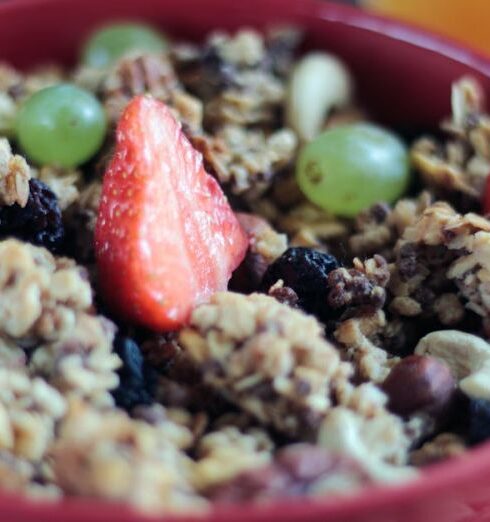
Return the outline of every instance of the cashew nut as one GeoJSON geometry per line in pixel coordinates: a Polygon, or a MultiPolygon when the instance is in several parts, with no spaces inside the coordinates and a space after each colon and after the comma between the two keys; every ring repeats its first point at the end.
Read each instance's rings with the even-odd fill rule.
{"type": "Polygon", "coordinates": [[[464,76],[452,84],[451,100],[452,114],[454,123],[458,126],[463,126],[466,119],[469,114],[480,113],[484,109],[485,97],[480,85],[475,79],[470,76],[464,76]]]}
{"type": "Polygon", "coordinates": [[[286,117],[288,125],[294,130],[302,141],[308,141],[314,138],[321,130],[325,117],[332,109],[347,105],[351,101],[353,86],[351,74],[340,60],[331,54],[320,52],[314,52],[306,55],[295,67],[290,77],[286,102],[286,117]]]}
{"type": "Polygon", "coordinates": [[[417,475],[416,470],[406,466],[390,464],[386,459],[392,459],[394,448],[399,448],[401,439],[403,447],[405,441],[402,431],[402,425],[393,416],[383,416],[367,419],[344,407],[337,407],[330,410],[321,426],[318,439],[318,444],[334,452],[346,455],[359,462],[362,467],[374,481],[389,483],[404,481],[417,475]]]}
{"type": "Polygon", "coordinates": [[[490,344],[478,336],[455,330],[445,330],[430,333],[420,340],[415,350],[416,354],[433,356],[442,360],[449,366],[458,380],[460,389],[467,395],[472,397],[490,400],[490,344]]]}

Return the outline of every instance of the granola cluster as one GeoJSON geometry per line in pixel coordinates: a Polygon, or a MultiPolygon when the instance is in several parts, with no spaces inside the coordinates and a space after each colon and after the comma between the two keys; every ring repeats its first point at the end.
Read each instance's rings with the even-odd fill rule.
{"type": "Polygon", "coordinates": [[[254,200],[260,197],[270,186],[275,175],[292,161],[296,149],[297,141],[295,134],[290,129],[282,129],[272,133],[267,133],[260,129],[249,129],[228,123],[211,136],[201,135],[192,136],[192,142],[195,147],[202,152],[206,165],[211,172],[215,174],[218,180],[234,194],[243,195],[250,200],[254,200]]]}
{"type": "Polygon", "coordinates": [[[452,96],[452,118],[443,122],[442,129],[449,137],[446,143],[440,144],[432,138],[422,138],[413,145],[411,153],[414,167],[418,170],[425,184],[435,189],[442,195],[457,193],[477,202],[482,196],[487,176],[490,169],[490,117],[484,113],[484,94],[479,84],[473,78],[465,77],[453,85],[452,96]]]}
{"type": "Polygon", "coordinates": [[[388,324],[383,309],[386,299],[386,287],[390,279],[390,274],[386,260],[378,254],[362,263],[357,257],[353,260],[354,268],[350,269],[340,268],[331,272],[328,281],[329,290],[328,301],[331,307],[344,309],[343,315],[337,325],[333,335],[343,352],[344,357],[353,362],[359,378],[377,383],[383,382],[397,359],[389,356],[386,350],[380,348],[381,338],[385,332],[388,324]]]}
{"type": "Polygon", "coordinates": [[[86,276],[85,269],[75,264],[73,260],[66,258],[56,258],[44,249],[14,240],[0,241],[0,286],[1,290],[0,307],[0,331],[2,335],[21,340],[27,343],[53,340],[72,330],[76,323],[77,315],[90,312],[92,307],[92,290],[86,276]]]}
{"type": "Polygon", "coordinates": [[[158,425],[153,425],[140,421],[133,421],[122,411],[97,409],[80,402],[75,401],[70,403],[68,412],[59,427],[60,434],[52,448],[50,455],[55,479],[67,493],[130,503],[146,511],[159,511],[163,508],[175,511],[185,511],[206,507],[206,501],[195,493],[191,485],[191,461],[165,434],[158,425]]]}
{"type": "Polygon", "coordinates": [[[246,29],[231,35],[220,32],[213,33],[202,48],[186,45],[176,47],[173,54],[176,70],[185,88],[203,102],[203,132],[191,132],[190,138],[194,146],[202,152],[207,167],[227,190],[249,201],[257,200],[272,184],[275,177],[293,161],[297,144],[297,137],[290,129],[279,126],[280,116],[285,99],[286,77],[293,60],[293,53],[299,40],[299,32],[288,29],[271,31],[265,35],[246,29]]]}
{"type": "Polygon", "coordinates": [[[156,98],[167,103],[173,108],[180,119],[192,129],[200,130],[202,122],[202,105],[200,101],[183,90],[175,73],[173,65],[167,54],[137,54],[123,58],[107,71],[102,71],[88,67],[82,67],[75,74],[74,78],[77,83],[94,91],[100,98],[103,103],[110,121],[115,124],[123,110],[132,97],[142,94],[150,94],[156,98]]]}
{"type": "Polygon", "coordinates": [[[195,449],[197,458],[193,475],[196,488],[207,493],[219,484],[228,484],[246,470],[260,468],[270,462],[275,445],[265,430],[255,427],[243,429],[235,425],[226,425],[203,435],[198,442],[195,449]]]}
{"type": "Polygon", "coordinates": [[[465,310],[470,310],[481,317],[486,326],[488,312],[487,253],[490,243],[490,222],[482,216],[472,213],[461,215],[445,202],[438,202],[427,208],[416,222],[405,230],[396,247],[397,257],[390,285],[394,298],[390,305],[400,315],[415,316],[423,314],[428,309],[432,309],[441,323],[447,326],[458,324],[465,317],[465,310]]]}
{"type": "Polygon", "coordinates": [[[242,126],[255,125],[273,126],[285,96],[285,76],[288,72],[292,62],[293,52],[299,40],[299,32],[289,29],[270,31],[265,37],[256,31],[245,28],[232,35],[220,31],[211,34],[202,49],[185,47],[176,49],[175,57],[178,71],[186,88],[206,101],[204,111],[206,125],[211,126],[226,124],[234,124],[242,126]]]}
{"type": "Polygon", "coordinates": [[[66,400],[59,392],[40,378],[31,378],[25,368],[15,370],[1,367],[0,372],[1,385],[0,396],[0,447],[2,451],[9,451],[16,457],[32,463],[40,463],[44,456],[53,438],[56,422],[64,415],[66,408],[66,400]]]}
{"type": "Polygon", "coordinates": [[[370,389],[370,383],[357,388],[350,380],[353,372],[350,364],[342,361],[336,348],[322,337],[320,325],[316,320],[269,297],[256,294],[246,296],[230,293],[217,293],[209,304],[200,306],[194,312],[191,319],[191,327],[181,332],[180,339],[186,352],[201,369],[204,381],[212,386],[227,399],[263,423],[294,439],[315,441],[322,426],[333,412],[343,408],[350,411],[358,418],[377,418],[379,423],[383,417],[393,430],[395,455],[385,448],[386,454],[379,454],[380,459],[388,458],[403,462],[406,443],[400,422],[385,410],[385,397],[380,390],[370,389]]]}
{"type": "MultiPolygon", "coordinates": [[[[103,317],[94,315],[91,287],[84,269],[67,258],[55,258],[47,250],[14,240],[0,241],[0,283],[2,290],[0,331],[5,343],[4,351],[8,353],[10,344],[17,343],[21,347],[29,350],[28,370],[34,376],[40,376],[57,389],[66,394],[73,392],[94,401],[113,402],[108,391],[117,386],[118,380],[115,371],[121,362],[112,351],[112,341],[115,329],[112,323],[103,317]]],[[[18,349],[13,349],[10,354],[5,356],[5,367],[15,366],[20,357],[18,349]]]]}

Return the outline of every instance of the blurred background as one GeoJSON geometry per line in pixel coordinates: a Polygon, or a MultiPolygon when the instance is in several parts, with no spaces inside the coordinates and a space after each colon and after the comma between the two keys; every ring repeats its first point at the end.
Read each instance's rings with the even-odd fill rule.
{"type": "MultiPolygon", "coordinates": [[[[436,31],[468,44],[476,50],[490,55],[490,33],[489,29],[490,15],[490,0],[358,0],[359,4],[368,9],[399,18],[436,31]]],[[[347,3],[356,3],[353,1],[343,0],[347,3]]]]}

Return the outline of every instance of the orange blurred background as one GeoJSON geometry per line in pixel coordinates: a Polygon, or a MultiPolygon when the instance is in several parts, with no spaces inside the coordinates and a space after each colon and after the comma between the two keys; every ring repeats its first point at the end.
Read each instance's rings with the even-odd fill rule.
{"type": "Polygon", "coordinates": [[[361,0],[363,5],[388,15],[412,22],[467,43],[476,49],[490,55],[490,0],[361,0]]]}

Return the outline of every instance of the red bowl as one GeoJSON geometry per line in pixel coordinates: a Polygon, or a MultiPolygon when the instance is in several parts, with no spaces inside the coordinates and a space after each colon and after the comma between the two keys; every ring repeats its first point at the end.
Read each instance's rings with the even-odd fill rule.
{"type": "MultiPolygon", "coordinates": [[[[490,61],[462,46],[421,30],[351,8],[313,0],[139,0],[5,0],[0,5],[0,58],[24,68],[44,61],[74,62],[81,40],[97,25],[115,18],[137,18],[150,21],[177,36],[198,39],[214,27],[233,29],[243,25],[262,26],[274,23],[292,22],[307,29],[309,47],[327,49],[339,55],[348,63],[356,76],[359,97],[375,117],[388,124],[409,127],[434,127],[439,119],[450,112],[449,95],[451,82],[465,73],[476,76],[490,96],[490,61]]],[[[490,520],[490,445],[484,445],[460,458],[432,467],[418,480],[407,485],[387,488],[371,487],[354,496],[313,501],[303,499],[275,503],[262,507],[246,506],[218,508],[205,517],[164,518],[168,522],[199,521],[230,522],[294,522],[481,522],[490,520]]],[[[0,520],[7,522],[142,522],[147,519],[123,506],[88,500],[66,500],[59,504],[33,503],[17,496],[2,495],[0,499],[0,520]]]]}

